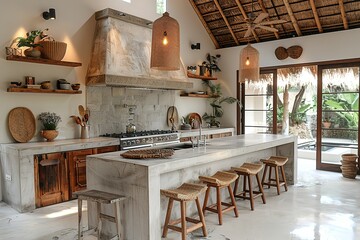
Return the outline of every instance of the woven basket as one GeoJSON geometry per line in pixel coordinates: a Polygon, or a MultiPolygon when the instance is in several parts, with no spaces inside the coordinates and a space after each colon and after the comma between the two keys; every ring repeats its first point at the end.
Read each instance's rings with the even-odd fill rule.
{"type": "Polygon", "coordinates": [[[278,47],[277,49],[276,47],[275,54],[278,60],[283,60],[287,58],[288,57],[288,53],[286,49],[283,47],[278,47]]]}
{"type": "Polygon", "coordinates": [[[53,41],[44,41],[42,42],[41,43],[42,47],[41,49],[42,57],[48,59],[54,60],[61,61],[65,55],[67,46],[67,44],[63,42],[53,41]]]}
{"type": "Polygon", "coordinates": [[[296,59],[300,57],[303,51],[303,48],[301,46],[295,45],[296,46],[292,46],[287,49],[288,56],[294,59],[296,59]]]}

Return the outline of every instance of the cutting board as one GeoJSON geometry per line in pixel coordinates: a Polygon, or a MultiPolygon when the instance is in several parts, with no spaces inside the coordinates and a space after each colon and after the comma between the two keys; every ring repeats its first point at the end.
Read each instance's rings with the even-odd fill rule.
{"type": "Polygon", "coordinates": [[[167,124],[169,127],[173,127],[173,125],[176,129],[179,123],[179,120],[177,108],[175,106],[171,106],[168,108],[167,115],[167,124]]]}
{"type": "Polygon", "coordinates": [[[18,107],[13,109],[9,112],[8,119],[8,125],[10,133],[12,136],[17,142],[24,143],[29,141],[34,137],[36,129],[35,118],[33,114],[28,108],[22,107],[18,107]]]}

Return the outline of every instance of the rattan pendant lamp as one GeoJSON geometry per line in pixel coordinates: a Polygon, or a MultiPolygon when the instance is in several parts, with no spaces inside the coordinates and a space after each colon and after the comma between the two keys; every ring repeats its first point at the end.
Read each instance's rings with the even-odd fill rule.
{"type": "Polygon", "coordinates": [[[259,53],[254,47],[253,48],[249,42],[246,47],[241,50],[240,55],[239,81],[240,83],[244,83],[247,81],[259,81],[260,77],[259,58],[259,53]]]}
{"type": "Polygon", "coordinates": [[[150,63],[150,67],[154,69],[166,71],[174,71],[180,69],[180,47],[179,24],[174,18],[170,17],[168,12],[165,12],[162,17],[154,21],[153,25],[152,36],[151,59],[150,63]]]}

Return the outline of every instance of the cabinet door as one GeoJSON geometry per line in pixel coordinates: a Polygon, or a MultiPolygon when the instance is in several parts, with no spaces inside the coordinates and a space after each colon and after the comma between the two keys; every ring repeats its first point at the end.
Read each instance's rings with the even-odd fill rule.
{"type": "Polygon", "coordinates": [[[82,190],[86,189],[86,156],[89,155],[93,154],[93,149],[84,149],[86,150],[82,150],[67,152],[67,157],[69,165],[69,169],[70,189],[71,193],[82,190]]]}
{"type": "Polygon", "coordinates": [[[48,154],[34,155],[34,165],[35,187],[35,195],[36,207],[42,207],[69,200],[69,191],[68,182],[67,165],[63,153],[52,153],[48,154]]]}
{"type": "Polygon", "coordinates": [[[232,132],[228,132],[224,133],[221,133],[221,137],[227,137],[232,136],[232,132]]]}

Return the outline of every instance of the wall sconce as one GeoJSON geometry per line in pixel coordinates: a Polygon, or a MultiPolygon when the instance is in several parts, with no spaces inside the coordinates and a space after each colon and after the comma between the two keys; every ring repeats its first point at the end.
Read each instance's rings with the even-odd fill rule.
{"type": "Polygon", "coordinates": [[[52,19],[52,20],[56,19],[56,15],[55,10],[54,8],[49,8],[49,10],[50,11],[46,12],[47,11],[43,12],[43,18],[46,20],[52,19]]]}
{"type": "Polygon", "coordinates": [[[197,44],[191,44],[191,49],[194,50],[200,50],[200,43],[195,43],[197,44]]]}
{"type": "Polygon", "coordinates": [[[173,18],[170,17],[168,12],[165,12],[162,17],[153,22],[152,37],[151,58],[150,67],[159,70],[167,71],[180,70],[180,47],[179,26],[178,22],[173,18]]]}
{"type": "Polygon", "coordinates": [[[240,83],[244,83],[247,81],[259,81],[260,79],[259,57],[259,52],[248,43],[246,47],[241,50],[240,55],[239,81],[240,83]]]}

